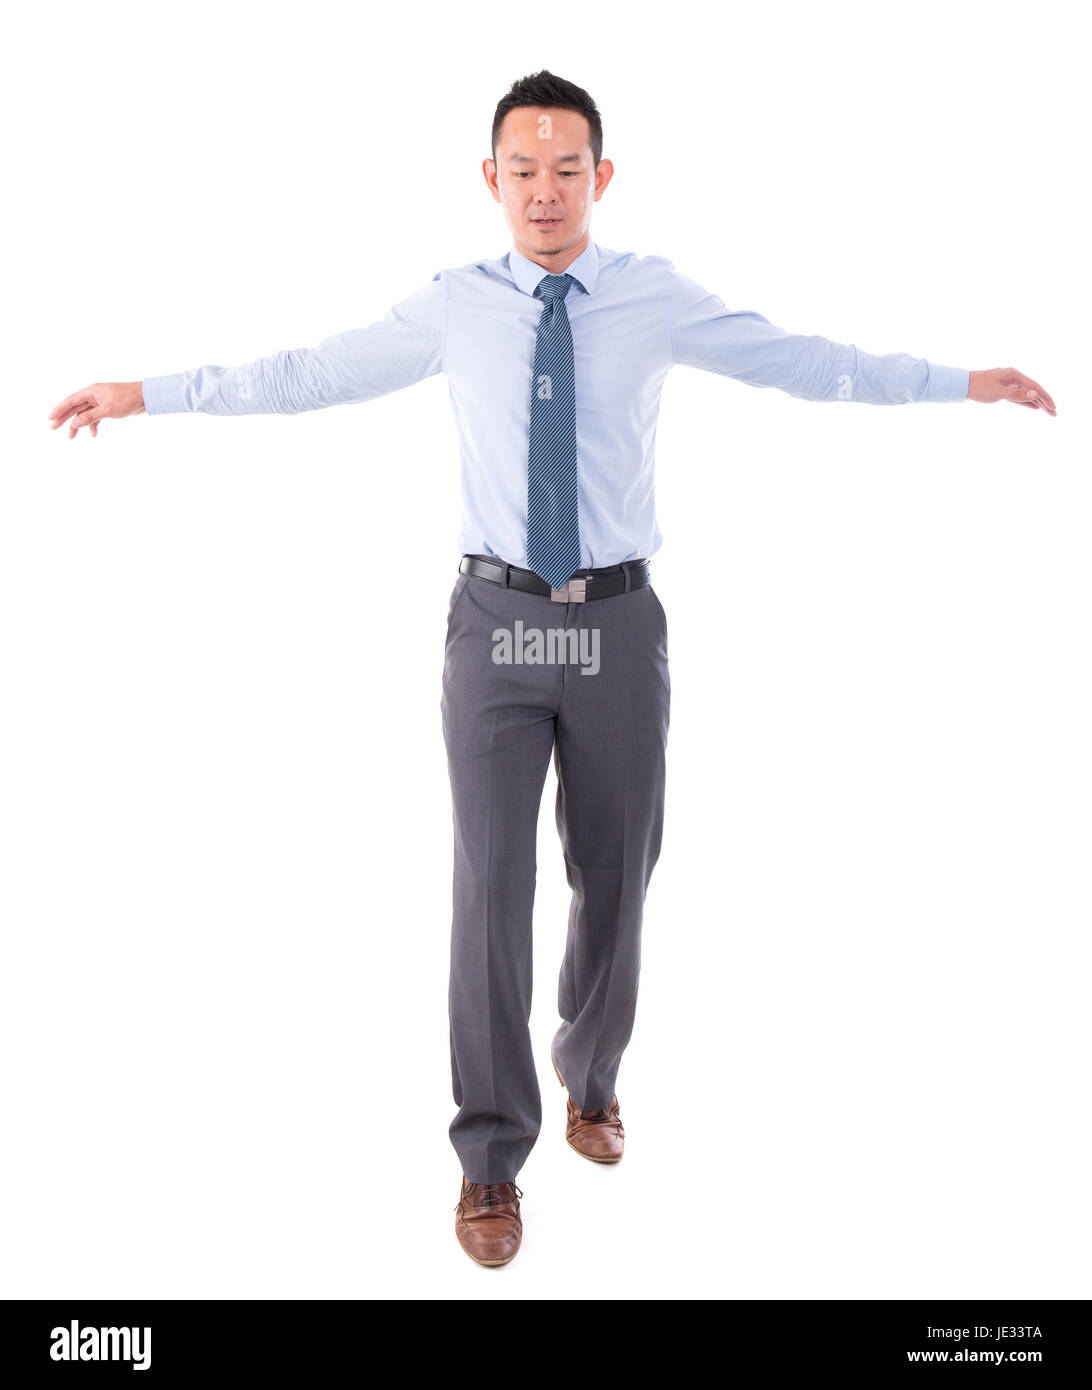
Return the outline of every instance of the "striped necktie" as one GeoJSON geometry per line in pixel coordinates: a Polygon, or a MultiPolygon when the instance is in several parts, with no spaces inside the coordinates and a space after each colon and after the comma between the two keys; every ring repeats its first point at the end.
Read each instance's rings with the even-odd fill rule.
{"type": "Polygon", "coordinates": [[[579,532],[573,343],[564,297],[574,280],[572,275],[545,275],[534,292],[544,300],[537,331],[530,408],[527,521],[527,566],[555,588],[561,588],[580,566],[581,552],[579,532]]]}

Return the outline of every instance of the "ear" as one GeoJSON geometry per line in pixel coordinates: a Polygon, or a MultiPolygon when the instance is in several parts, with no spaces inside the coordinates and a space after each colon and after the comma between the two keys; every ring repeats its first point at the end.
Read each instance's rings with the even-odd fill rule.
{"type": "Polygon", "coordinates": [[[611,180],[614,171],[612,161],[602,158],[596,171],[594,201],[599,201],[611,180]]]}
{"type": "Polygon", "coordinates": [[[495,201],[501,202],[497,178],[497,170],[493,158],[486,158],[483,162],[482,169],[483,175],[495,201]]]}

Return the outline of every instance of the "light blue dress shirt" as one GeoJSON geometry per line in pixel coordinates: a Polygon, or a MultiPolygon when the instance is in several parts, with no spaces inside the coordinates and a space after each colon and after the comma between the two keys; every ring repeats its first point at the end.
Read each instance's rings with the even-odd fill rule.
{"type": "MultiPolygon", "coordinates": [[[[576,280],[566,299],[574,349],[582,569],[653,555],[663,542],[654,507],[654,447],[660,395],[667,372],[675,365],[690,366],[813,401],[851,401],[877,405],[961,401],[967,397],[970,372],[897,353],[878,356],[818,336],[789,333],[754,311],[732,311],[717,297],[677,271],[667,258],[614,252],[592,242],[565,271],[576,280]]],[[[211,414],[295,413],[372,399],[444,372],[459,434],[462,512],[457,541],[458,553],[491,554],[525,568],[529,413],[537,323],[544,306],[533,292],[546,271],[512,247],[503,257],[444,270],[373,324],[331,336],[314,347],[285,350],[237,367],[207,366],[142,382],[147,414],[189,411],[211,414]]]]}

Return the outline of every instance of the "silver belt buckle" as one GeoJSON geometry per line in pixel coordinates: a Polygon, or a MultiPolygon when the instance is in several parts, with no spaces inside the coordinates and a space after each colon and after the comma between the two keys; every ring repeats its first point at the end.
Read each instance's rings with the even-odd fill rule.
{"type": "Polygon", "coordinates": [[[550,595],[552,601],[563,603],[570,602],[586,602],[586,588],[587,580],[583,578],[570,578],[563,587],[559,589],[551,586],[550,595]]]}

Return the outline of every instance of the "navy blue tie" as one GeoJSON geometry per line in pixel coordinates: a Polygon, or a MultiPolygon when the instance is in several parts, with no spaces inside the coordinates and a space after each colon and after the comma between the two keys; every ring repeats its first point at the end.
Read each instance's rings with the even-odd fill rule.
{"type": "Polygon", "coordinates": [[[545,275],[534,292],[545,301],[538,324],[531,393],[528,467],[527,566],[554,588],[561,588],[580,566],[581,555],[578,507],[573,344],[564,297],[575,279],[567,275],[545,275]]]}

